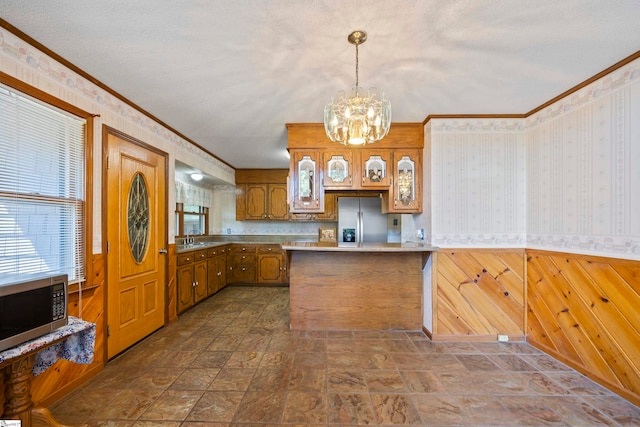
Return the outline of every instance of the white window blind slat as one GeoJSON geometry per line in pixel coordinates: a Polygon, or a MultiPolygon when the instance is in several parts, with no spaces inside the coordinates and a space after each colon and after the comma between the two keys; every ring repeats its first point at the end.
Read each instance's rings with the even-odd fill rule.
{"type": "Polygon", "coordinates": [[[6,86],[0,86],[0,284],[18,279],[23,275],[38,274],[68,274],[70,283],[83,281],[85,277],[84,207],[85,191],[85,120],[29,97],[6,86]]]}

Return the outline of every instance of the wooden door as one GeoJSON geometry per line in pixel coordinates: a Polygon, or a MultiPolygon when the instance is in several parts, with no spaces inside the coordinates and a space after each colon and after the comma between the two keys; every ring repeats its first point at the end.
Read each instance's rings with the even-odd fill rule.
{"type": "Polygon", "coordinates": [[[222,250],[223,254],[218,256],[218,290],[223,289],[227,284],[227,255],[223,253],[226,251],[224,249],[222,250]]]}
{"type": "Polygon", "coordinates": [[[268,254],[258,254],[258,283],[283,283],[282,275],[283,271],[282,266],[282,259],[283,257],[281,253],[274,253],[268,254]]]}
{"type": "Polygon", "coordinates": [[[357,158],[357,151],[344,149],[342,150],[324,150],[323,155],[323,159],[324,175],[323,180],[324,188],[328,189],[357,188],[357,179],[354,178],[355,166],[354,157],[357,158]]]}
{"type": "Polygon", "coordinates": [[[195,302],[201,301],[207,297],[208,286],[207,282],[208,278],[207,271],[207,260],[203,260],[195,263],[194,266],[194,276],[195,280],[194,293],[195,302]]]}
{"type": "Polygon", "coordinates": [[[194,305],[194,285],[195,281],[194,276],[194,268],[192,264],[177,268],[177,309],[178,313],[182,313],[186,309],[194,305]]]}
{"type": "Polygon", "coordinates": [[[324,211],[324,191],[322,187],[320,153],[318,150],[291,150],[290,171],[290,211],[293,213],[320,213],[324,211]]]}
{"type": "Polygon", "coordinates": [[[271,220],[287,220],[288,216],[287,193],[288,189],[286,184],[269,184],[268,187],[269,197],[268,208],[268,218],[271,220]]]}
{"type": "Polygon", "coordinates": [[[394,169],[394,178],[393,187],[389,193],[393,193],[393,207],[389,207],[395,212],[412,213],[420,213],[422,210],[422,193],[421,186],[422,176],[421,172],[422,168],[421,150],[401,150],[393,153],[394,169]]]}
{"type": "Polygon", "coordinates": [[[266,220],[267,218],[267,184],[248,184],[246,187],[246,205],[245,220],[266,220]]]}
{"type": "Polygon", "coordinates": [[[166,317],[165,307],[167,222],[166,217],[166,159],[165,155],[132,138],[111,129],[105,129],[106,174],[103,205],[106,209],[103,219],[106,231],[107,277],[107,318],[108,326],[107,349],[108,357],[111,358],[164,325],[166,317]]]}
{"type": "Polygon", "coordinates": [[[361,185],[364,188],[372,187],[377,188],[389,188],[390,184],[390,175],[392,172],[391,151],[383,149],[372,149],[370,150],[362,150],[361,155],[360,172],[362,176],[361,185]]]}
{"type": "Polygon", "coordinates": [[[218,258],[217,254],[207,260],[207,296],[211,295],[215,293],[219,290],[219,279],[218,258]]]}

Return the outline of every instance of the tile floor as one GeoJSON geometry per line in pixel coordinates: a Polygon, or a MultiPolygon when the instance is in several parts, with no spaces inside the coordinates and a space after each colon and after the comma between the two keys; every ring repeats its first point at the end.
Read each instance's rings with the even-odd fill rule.
{"type": "Polygon", "coordinates": [[[157,332],[110,362],[103,372],[50,407],[54,415],[62,424],[87,423],[91,426],[132,427],[196,427],[297,425],[302,426],[406,425],[421,426],[640,426],[640,409],[525,343],[433,343],[420,332],[360,332],[356,331],[297,333],[288,330],[288,288],[229,287],[179,317],[178,321],[157,332]]]}

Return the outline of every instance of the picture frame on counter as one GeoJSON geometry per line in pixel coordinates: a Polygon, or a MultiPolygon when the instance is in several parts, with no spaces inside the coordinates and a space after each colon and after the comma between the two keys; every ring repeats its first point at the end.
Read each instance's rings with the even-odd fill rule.
{"type": "Polygon", "coordinates": [[[320,227],[319,230],[319,239],[318,237],[319,242],[335,242],[337,241],[336,234],[336,228],[326,227],[320,227]]]}

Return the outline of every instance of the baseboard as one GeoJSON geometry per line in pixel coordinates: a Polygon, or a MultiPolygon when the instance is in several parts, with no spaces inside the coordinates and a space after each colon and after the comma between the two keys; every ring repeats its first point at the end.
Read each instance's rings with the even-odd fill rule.
{"type": "MultiPolygon", "coordinates": [[[[431,337],[432,341],[440,341],[463,342],[498,342],[498,334],[484,335],[470,335],[448,334],[433,334],[431,337]]],[[[508,342],[524,342],[525,338],[524,335],[507,335],[508,339],[508,342]]]]}

